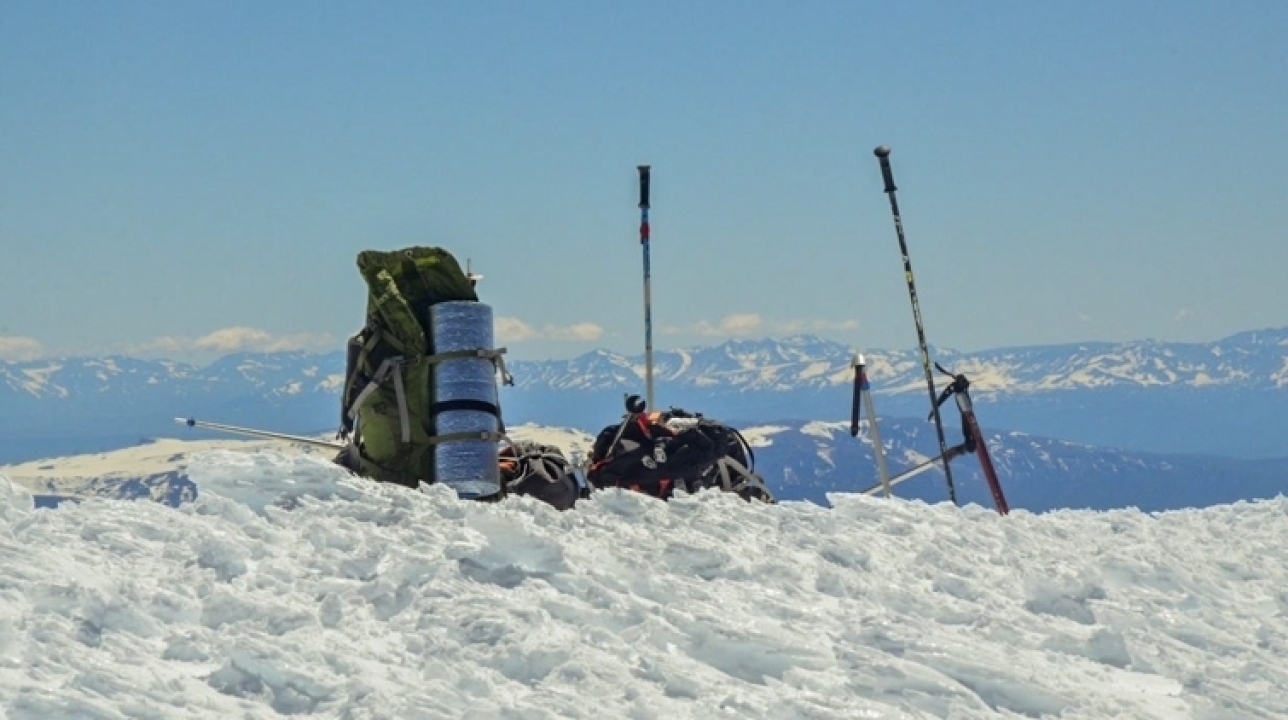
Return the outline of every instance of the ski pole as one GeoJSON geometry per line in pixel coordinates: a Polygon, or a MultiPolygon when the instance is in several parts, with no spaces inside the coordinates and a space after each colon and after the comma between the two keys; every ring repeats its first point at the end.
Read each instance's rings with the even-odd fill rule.
{"type": "Polygon", "coordinates": [[[878,475],[887,497],[891,496],[891,488],[885,461],[883,445],[881,441],[875,408],[865,370],[865,363],[862,355],[859,355],[859,371],[863,378],[863,396],[869,419],[869,431],[878,468],[878,475]]]}
{"type": "MultiPolygon", "coordinates": [[[[911,479],[930,469],[937,463],[950,461],[967,452],[964,444],[952,447],[944,454],[922,460],[911,467],[889,478],[889,485],[892,487],[911,479]]],[[[884,486],[879,483],[860,491],[862,495],[873,495],[880,491],[884,490],[884,486]]]]}
{"type": "Polygon", "coordinates": [[[645,335],[646,385],[647,408],[656,409],[654,391],[651,300],[650,232],[649,217],[650,202],[649,201],[651,165],[638,165],[637,169],[639,174],[639,208],[641,212],[640,231],[640,241],[642,245],[645,335]]]}
{"type": "Polygon", "coordinates": [[[346,445],[319,439],[273,432],[217,423],[201,421],[190,418],[174,418],[175,422],[189,427],[216,430],[232,433],[294,442],[341,451],[346,445]]]}
{"type": "Polygon", "coordinates": [[[870,390],[870,384],[866,376],[864,356],[860,353],[854,358],[855,384],[851,422],[851,435],[856,438],[859,432],[860,402],[866,407],[869,418],[869,434],[874,450],[880,484],[887,497],[891,496],[891,487],[884,456],[884,449],[880,439],[876,413],[870,390]]]}
{"type": "Polygon", "coordinates": [[[861,398],[863,378],[856,358],[853,365],[854,373],[854,380],[851,409],[851,414],[850,433],[852,437],[857,437],[860,430],[861,402],[861,398]]]}
{"type": "Polygon", "coordinates": [[[905,271],[905,277],[910,297],[918,338],[921,360],[928,388],[929,397],[945,474],[949,497],[953,505],[958,505],[948,455],[948,449],[937,403],[934,381],[920,308],[914,282],[914,278],[896,197],[896,189],[889,157],[891,151],[888,146],[882,145],[875,148],[874,153],[879,161],[884,183],[884,192],[888,195],[905,271]]]}

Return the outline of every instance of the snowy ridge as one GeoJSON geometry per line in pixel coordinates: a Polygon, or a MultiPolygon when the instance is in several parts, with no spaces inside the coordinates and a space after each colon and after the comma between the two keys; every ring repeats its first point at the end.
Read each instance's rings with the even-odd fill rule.
{"type": "MultiPolygon", "coordinates": [[[[1016,394],[1116,387],[1151,388],[1160,386],[1270,388],[1288,385],[1288,332],[1287,328],[1235,335],[1214,343],[1171,343],[1143,341],[1008,348],[969,353],[939,347],[931,355],[948,368],[968,374],[978,395],[1001,392],[1016,394]]],[[[656,375],[680,386],[748,391],[818,390],[852,383],[850,364],[855,350],[837,343],[806,336],[774,340],[728,342],[718,346],[655,353],[656,375]]],[[[584,360],[512,363],[520,387],[629,390],[643,379],[642,359],[599,351],[591,363],[584,360]]],[[[925,393],[925,380],[916,351],[863,350],[876,394],[925,393]]]]}
{"type": "Polygon", "coordinates": [[[120,399],[157,394],[198,395],[252,390],[268,396],[312,392],[337,393],[343,382],[343,359],[338,352],[329,356],[285,351],[281,353],[242,353],[226,356],[205,368],[169,361],[144,360],[117,356],[98,358],[89,357],[23,362],[0,362],[0,386],[19,396],[35,398],[74,398],[84,400],[103,395],[120,399]],[[337,368],[332,355],[340,360],[337,368]]]}
{"type": "Polygon", "coordinates": [[[759,506],[714,491],[665,503],[622,491],[605,492],[565,513],[519,497],[495,505],[463,503],[437,487],[421,493],[353,480],[323,460],[262,450],[244,454],[218,450],[195,456],[189,470],[202,488],[201,499],[182,507],[100,500],[36,512],[26,491],[0,476],[0,559],[7,570],[0,612],[0,711],[11,717],[359,717],[978,718],[1035,717],[1088,718],[1273,717],[1287,714],[1288,563],[1277,549],[1288,534],[1288,499],[1157,515],[1134,511],[996,515],[988,510],[851,496],[836,496],[831,510],[807,504],[759,506]],[[274,501],[263,488],[305,488],[286,502],[274,501]]]}
{"type": "MultiPolygon", "coordinates": [[[[1077,344],[1007,348],[968,353],[938,347],[931,355],[945,365],[970,376],[977,393],[1027,393],[1113,387],[1237,387],[1243,389],[1281,388],[1288,384],[1288,328],[1243,333],[1211,343],[1168,343],[1152,341],[1077,344]]],[[[343,353],[292,353],[240,353],[224,357],[205,369],[167,361],[149,361],[120,357],[0,362],[0,389],[37,398],[156,392],[161,385],[173,393],[255,392],[268,397],[315,393],[335,394],[342,381],[343,353]]],[[[656,351],[655,376],[669,385],[741,392],[811,390],[839,387],[852,381],[852,347],[812,337],[799,336],[782,339],[739,340],[708,347],[656,351]]],[[[598,350],[567,361],[512,360],[508,363],[521,389],[637,391],[644,377],[644,358],[598,350]]],[[[917,351],[864,349],[875,394],[924,393],[925,383],[917,351]]]]}

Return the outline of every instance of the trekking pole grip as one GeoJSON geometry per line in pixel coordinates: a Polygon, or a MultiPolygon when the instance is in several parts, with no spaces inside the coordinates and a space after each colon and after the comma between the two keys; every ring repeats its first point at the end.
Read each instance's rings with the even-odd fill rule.
{"type": "Polygon", "coordinates": [[[897,190],[894,182],[892,169],[890,164],[889,157],[891,150],[887,145],[880,145],[874,149],[874,154],[879,160],[885,187],[884,192],[891,193],[897,190]]]}
{"type": "Polygon", "coordinates": [[[639,174],[639,180],[640,198],[638,207],[646,209],[650,207],[649,197],[650,191],[650,180],[651,166],[647,165],[639,165],[637,167],[639,174]]]}
{"type": "Polygon", "coordinates": [[[857,437],[859,433],[860,425],[862,382],[863,367],[858,364],[854,364],[854,376],[852,400],[850,433],[852,437],[857,437]]]}

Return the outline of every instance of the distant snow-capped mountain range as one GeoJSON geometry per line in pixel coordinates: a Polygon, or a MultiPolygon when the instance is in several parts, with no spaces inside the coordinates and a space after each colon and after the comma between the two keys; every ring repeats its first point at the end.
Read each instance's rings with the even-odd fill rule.
{"type": "Polygon", "coordinates": [[[89,401],[95,398],[136,398],[150,395],[188,397],[232,391],[240,394],[248,391],[268,397],[288,397],[314,393],[336,394],[343,383],[343,357],[341,353],[315,354],[283,352],[279,353],[243,353],[228,355],[203,368],[167,360],[145,360],[119,356],[58,358],[37,361],[0,363],[0,398],[14,402],[49,400],[89,401]]]}
{"type": "MultiPolygon", "coordinates": [[[[976,395],[995,393],[1015,394],[1114,387],[1236,387],[1249,390],[1288,388],[1288,328],[1243,333],[1212,343],[1168,343],[1153,341],[1118,343],[1085,343],[996,349],[972,353],[932,348],[932,357],[946,367],[970,375],[976,395]]],[[[712,347],[657,351],[654,358],[655,378],[659,383],[705,390],[720,388],[739,392],[823,390],[850,383],[853,348],[813,337],[797,336],[779,340],[731,341],[712,347]]],[[[568,361],[524,362],[513,364],[518,386],[570,390],[636,391],[645,371],[643,359],[599,350],[568,361]]],[[[865,350],[868,373],[878,394],[924,394],[926,390],[919,351],[865,350]]]]}
{"type": "MultiPolygon", "coordinates": [[[[1288,456],[1288,442],[1281,430],[1288,401],[1288,327],[1240,333],[1212,343],[1125,342],[1048,345],[966,352],[933,348],[931,357],[950,369],[968,374],[984,426],[1115,447],[1161,452],[1197,452],[1246,457],[1288,456]]],[[[292,432],[314,432],[336,427],[345,356],[340,351],[325,354],[281,353],[229,355],[208,366],[120,357],[83,357],[0,363],[0,420],[8,430],[0,441],[0,462],[107,449],[166,432],[173,416],[190,416],[292,432]]],[[[746,425],[773,419],[839,419],[849,415],[853,347],[799,335],[785,339],[739,340],[708,347],[658,351],[654,357],[658,401],[746,425]]],[[[596,430],[620,416],[622,395],[644,390],[644,359],[598,350],[570,360],[540,361],[506,358],[517,385],[502,392],[502,403],[510,423],[534,422],[596,430]]],[[[918,352],[863,349],[880,414],[891,417],[925,417],[929,402],[918,352]]]]}
{"type": "MultiPolygon", "coordinates": [[[[931,357],[948,368],[970,375],[976,396],[998,393],[1016,394],[1115,387],[1223,387],[1244,390],[1279,390],[1288,388],[1288,328],[1244,332],[1210,343],[1172,343],[1146,340],[1121,343],[1100,342],[1004,348],[972,352],[932,348],[931,357]]],[[[166,360],[142,360],[118,356],[65,358],[0,364],[0,398],[80,398],[92,394],[132,395],[164,390],[176,394],[218,393],[239,385],[269,396],[288,397],[313,393],[336,394],[343,382],[343,353],[232,353],[203,368],[166,360]]],[[[676,388],[725,389],[740,392],[821,390],[849,384],[855,348],[810,336],[795,336],[782,339],[733,340],[715,346],[655,351],[654,370],[656,382],[676,388]]],[[[636,391],[645,376],[644,358],[599,350],[568,360],[511,360],[517,388],[586,391],[636,391]]],[[[918,351],[869,349],[863,352],[876,394],[920,394],[926,392],[918,351]]]]}

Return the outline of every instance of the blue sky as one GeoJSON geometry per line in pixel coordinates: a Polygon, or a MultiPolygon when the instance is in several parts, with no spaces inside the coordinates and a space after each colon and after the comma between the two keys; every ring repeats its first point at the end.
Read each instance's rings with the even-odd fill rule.
{"type": "Polygon", "coordinates": [[[485,275],[479,291],[498,316],[499,339],[519,359],[565,357],[597,347],[642,352],[643,323],[636,164],[653,165],[653,311],[658,348],[807,331],[862,348],[908,348],[916,343],[894,230],[872,147],[889,143],[929,341],[962,349],[1089,340],[1213,340],[1240,330],[1288,324],[1288,72],[1288,2],[1144,2],[564,2],[7,2],[0,14],[0,358],[107,352],[192,358],[233,349],[333,349],[362,324],[366,293],[353,262],[360,249],[440,244],[485,275]]]}

